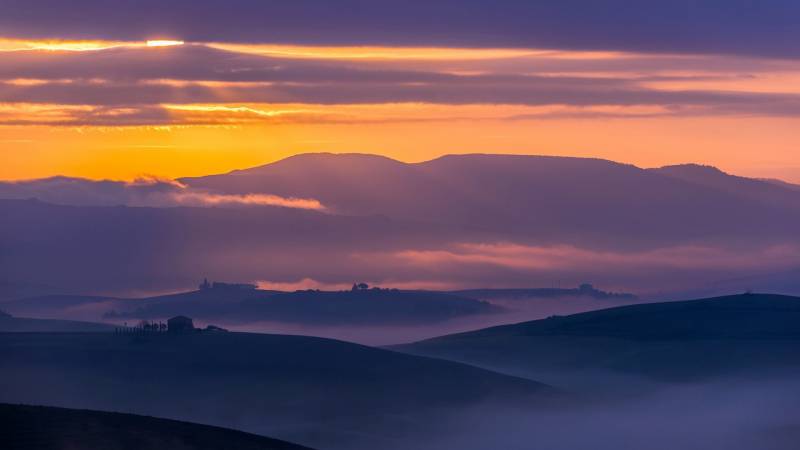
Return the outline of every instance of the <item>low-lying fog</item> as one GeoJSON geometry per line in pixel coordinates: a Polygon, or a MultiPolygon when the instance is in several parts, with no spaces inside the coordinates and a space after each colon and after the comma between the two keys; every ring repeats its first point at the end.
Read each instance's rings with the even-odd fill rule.
{"type": "Polygon", "coordinates": [[[464,317],[437,323],[415,325],[343,326],[307,325],[278,322],[262,322],[243,324],[222,323],[226,328],[237,331],[317,336],[376,346],[391,345],[416,341],[453,333],[464,332],[491,326],[515,323],[545,318],[554,315],[566,315],[581,312],[608,308],[632,303],[616,300],[599,299],[576,296],[575,297],[541,298],[519,298],[509,299],[501,298],[485,299],[491,303],[503,307],[503,311],[497,313],[464,317]]]}
{"type": "MultiPolygon", "coordinates": [[[[131,412],[225,426],[285,439],[327,450],[375,450],[377,441],[383,450],[739,450],[796,450],[800,441],[800,381],[795,373],[782,376],[708,382],[700,384],[681,384],[663,385],[657,390],[638,395],[587,399],[581,396],[549,405],[532,405],[528,408],[482,404],[456,410],[441,410],[435,415],[423,412],[367,425],[360,432],[367,440],[348,435],[339,436],[340,440],[326,439],[320,442],[319,427],[334,425],[326,422],[276,423],[274,419],[264,420],[243,413],[243,417],[224,417],[219,423],[208,420],[208,415],[176,414],[134,408],[131,412]]],[[[81,408],[92,400],[62,391],[59,395],[48,396],[48,404],[81,408]]],[[[24,396],[17,389],[14,394],[7,392],[0,396],[7,401],[24,401],[24,396]]],[[[125,394],[120,393],[117,410],[126,411],[125,394]]],[[[229,408],[236,398],[218,398],[229,408]]],[[[59,389],[49,385],[50,392],[59,389]]]]}
{"type": "MultiPolygon", "coordinates": [[[[492,298],[482,299],[503,308],[500,312],[465,316],[440,322],[428,322],[411,325],[398,325],[384,324],[372,326],[356,324],[330,325],[318,324],[305,324],[271,321],[241,323],[223,320],[194,318],[195,325],[204,327],[210,324],[221,326],[233,331],[303,335],[323,337],[376,346],[390,345],[411,342],[447,334],[469,331],[485,327],[545,318],[554,315],[563,315],[624,305],[632,302],[640,303],[644,300],[627,301],[616,299],[601,299],[577,296],[550,298],[539,297],[515,298],[492,298]]],[[[137,319],[111,319],[103,315],[116,308],[113,300],[91,302],[57,308],[48,308],[27,307],[23,304],[3,305],[14,316],[50,319],[62,319],[88,321],[99,321],[131,326],[137,323],[137,319]]],[[[185,315],[192,316],[191,311],[187,311],[185,315]]],[[[166,321],[167,317],[163,317],[158,320],[166,321]]]]}
{"type": "Polygon", "coordinates": [[[730,381],[701,384],[665,386],[653,393],[617,401],[606,400],[579,407],[568,407],[537,411],[488,409],[479,407],[457,413],[442,423],[443,431],[424,437],[414,436],[392,449],[413,448],[420,450],[485,450],[492,449],[515,450],[706,450],[713,449],[736,450],[796,450],[800,441],[800,381],[795,377],[730,381]]]}

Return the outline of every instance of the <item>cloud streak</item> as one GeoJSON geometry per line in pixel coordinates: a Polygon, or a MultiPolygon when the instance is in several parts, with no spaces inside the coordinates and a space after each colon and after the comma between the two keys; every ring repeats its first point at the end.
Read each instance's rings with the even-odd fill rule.
{"type": "Polygon", "coordinates": [[[208,42],[256,42],[340,45],[426,46],[447,44],[462,47],[533,47],[711,54],[724,53],[764,56],[799,57],[795,43],[800,37],[796,24],[800,18],[800,7],[794,0],[775,0],[764,2],[741,0],[685,2],[606,0],[566,0],[555,2],[452,0],[419,3],[415,2],[345,0],[332,4],[311,0],[298,0],[291,3],[255,0],[158,1],[154,0],[119,0],[112,4],[101,0],[84,0],[70,5],[54,0],[5,0],[0,26],[8,35],[31,38],[109,39],[128,41],[143,41],[156,38],[208,42]]]}
{"type": "MultiPolygon", "coordinates": [[[[236,124],[289,121],[351,122],[337,115],[335,108],[350,105],[426,104],[445,105],[511,105],[555,108],[551,113],[524,112],[511,115],[511,119],[627,117],[759,116],[790,117],[800,116],[800,92],[794,82],[800,78],[800,63],[774,60],[750,60],[719,56],[704,62],[693,56],[613,53],[452,49],[452,59],[431,60],[429,54],[447,54],[448,49],[407,51],[406,58],[383,59],[378,48],[366,53],[364,49],[335,49],[327,57],[321,49],[227,46],[219,47],[197,44],[151,48],[143,44],[130,46],[94,43],[91,51],[56,51],[34,50],[0,52],[0,101],[4,106],[0,122],[9,126],[30,124],[119,126],[173,124],[236,124]],[[22,110],[36,104],[59,110],[64,120],[26,118],[22,110]],[[296,104],[294,109],[281,111],[269,105],[296,104]]],[[[386,119],[396,121],[419,120],[412,112],[405,117],[386,119]]]]}
{"type": "Polygon", "coordinates": [[[36,198],[43,201],[65,205],[113,206],[117,205],[161,207],[192,206],[202,207],[219,206],[269,206],[320,211],[327,210],[318,200],[287,197],[260,193],[250,194],[217,194],[190,188],[176,181],[149,177],[141,178],[132,182],[100,181],[63,177],[54,177],[46,179],[9,182],[0,182],[0,197],[14,199],[36,198]]]}
{"type": "Polygon", "coordinates": [[[286,198],[274,195],[256,194],[239,195],[221,194],[212,194],[200,192],[192,192],[181,191],[170,193],[167,197],[167,204],[173,203],[178,205],[197,206],[232,205],[245,205],[274,206],[322,211],[326,208],[319,201],[312,199],[308,199],[286,198]]]}
{"type": "Polygon", "coordinates": [[[715,247],[686,245],[635,252],[599,251],[565,245],[555,246],[530,246],[511,243],[477,244],[467,243],[456,245],[447,250],[406,250],[396,253],[393,257],[410,264],[432,268],[450,265],[483,265],[525,270],[584,270],[612,265],[624,269],[648,268],[657,269],[701,269],[705,267],[754,270],[760,268],[781,267],[795,264],[800,265],[800,248],[794,245],[777,245],[760,249],[757,254],[715,247]]]}

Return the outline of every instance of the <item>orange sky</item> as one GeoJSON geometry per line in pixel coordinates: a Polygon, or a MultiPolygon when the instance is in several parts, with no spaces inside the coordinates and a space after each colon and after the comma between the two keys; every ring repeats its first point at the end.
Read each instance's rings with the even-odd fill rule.
{"type": "Polygon", "coordinates": [[[114,42],[40,42],[0,39],[0,149],[4,163],[0,168],[0,179],[25,179],[59,175],[129,180],[144,175],[175,177],[215,173],[267,163],[296,153],[321,151],[378,153],[412,163],[451,153],[510,153],[600,157],[647,167],[686,162],[711,164],[733,173],[761,177],[774,177],[800,183],[799,114],[787,106],[799,92],[800,66],[782,61],[750,61],[727,56],[703,61],[691,56],[533,50],[358,47],[309,47],[262,45],[179,45],[114,42]],[[284,78],[206,80],[181,70],[139,74],[133,83],[113,71],[115,57],[137,69],[132,61],[150,62],[193,57],[193,51],[227,55],[240,65],[280,58],[275,67],[282,70],[296,60],[300,66],[284,78]],[[102,98],[81,105],[77,88],[90,93],[102,87],[113,94],[131,91],[124,103],[102,104],[102,98]],[[98,73],[75,73],[86,58],[109,59],[108,69],[99,63],[98,73]],[[138,101],[136,91],[171,89],[145,104],[138,101]],[[264,101],[262,90],[279,89],[269,96],[297,101],[264,101]],[[514,102],[515,92],[532,100],[514,102]],[[635,85],[615,84],[620,80],[637,80],[635,85]],[[339,93],[351,88],[356,100],[339,93]],[[631,100],[616,102],[616,91],[631,100]],[[201,88],[207,97],[190,96],[201,88]],[[355,68],[365,73],[348,79],[355,68]]]}

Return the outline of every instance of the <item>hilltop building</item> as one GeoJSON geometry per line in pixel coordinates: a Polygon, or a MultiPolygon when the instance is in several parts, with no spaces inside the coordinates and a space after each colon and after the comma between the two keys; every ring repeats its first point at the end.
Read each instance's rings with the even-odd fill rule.
{"type": "Polygon", "coordinates": [[[198,286],[199,290],[206,290],[211,289],[211,285],[206,277],[205,279],[204,277],[203,283],[202,283],[198,286]]]}
{"type": "Polygon", "coordinates": [[[259,287],[257,285],[248,283],[228,283],[215,281],[210,283],[206,277],[198,287],[200,291],[207,290],[221,290],[225,289],[230,290],[255,290],[259,287]]]}
{"type": "Polygon", "coordinates": [[[167,324],[167,328],[168,332],[173,333],[180,333],[193,332],[195,329],[192,319],[188,317],[184,316],[178,316],[168,319],[167,324]]]}

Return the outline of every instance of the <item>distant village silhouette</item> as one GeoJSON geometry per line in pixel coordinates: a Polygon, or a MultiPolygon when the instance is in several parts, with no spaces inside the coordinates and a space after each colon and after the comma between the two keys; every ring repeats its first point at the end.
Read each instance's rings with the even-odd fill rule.
{"type": "MultiPolygon", "coordinates": [[[[580,285],[576,288],[490,289],[471,289],[459,291],[442,292],[432,291],[402,291],[396,288],[383,288],[362,282],[354,282],[350,290],[334,291],[322,291],[318,289],[302,289],[294,291],[294,295],[328,296],[332,294],[353,294],[359,297],[367,295],[371,297],[377,295],[381,296],[398,294],[415,295],[431,295],[435,294],[454,295],[461,295],[468,301],[478,301],[473,299],[495,293],[500,293],[508,298],[523,297],[531,295],[544,298],[550,298],[567,295],[589,296],[600,299],[610,299],[635,300],[636,296],[631,294],[608,292],[596,289],[592,284],[586,283],[580,285]]],[[[116,333],[123,334],[167,333],[172,334],[205,333],[213,333],[228,332],[224,328],[214,325],[208,325],[204,328],[195,327],[193,319],[185,315],[185,311],[172,311],[178,314],[166,320],[166,322],[144,319],[133,326],[128,326],[127,322],[121,327],[116,328],[116,333]]],[[[258,285],[250,283],[233,283],[217,281],[210,281],[206,277],[197,287],[199,293],[206,292],[213,292],[227,294],[238,292],[258,291],[258,285]]],[[[113,311],[105,315],[111,318],[118,317],[117,312],[113,311]]]]}
{"type": "Polygon", "coordinates": [[[134,334],[157,333],[186,334],[191,333],[221,333],[228,332],[228,330],[214,325],[208,325],[204,328],[198,328],[194,326],[193,319],[187,316],[179,315],[168,319],[166,323],[159,321],[159,322],[143,320],[136,325],[130,327],[126,324],[115,329],[115,334],[134,334]]]}

